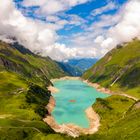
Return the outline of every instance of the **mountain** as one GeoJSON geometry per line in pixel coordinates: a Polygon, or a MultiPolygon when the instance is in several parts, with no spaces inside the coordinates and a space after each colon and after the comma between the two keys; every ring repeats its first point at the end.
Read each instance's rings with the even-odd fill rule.
{"type": "Polygon", "coordinates": [[[1,71],[4,70],[12,72],[14,72],[23,76],[29,80],[36,82],[37,80],[38,84],[46,81],[51,78],[57,78],[65,75],[65,72],[59,67],[57,63],[52,60],[48,57],[42,57],[34,54],[23,46],[17,43],[17,42],[13,44],[9,44],[2,42],[0,42],[0,69],[1,71]]]}
{"type": "Polygon", "coordinates": [[[97,59],[93,58],[95,59],[91,58],[84,58],[82,59],[71,59],[66,62],[58,62],[59,66],[70,75],[73,76],[80,76],[88,69],[94,64],[97,62],[97,59]]]}
{"type": "Polygon", "coordinates": [[[72,59],[68,60],[68,62],[67,63],[73,66],[77,67],[83,71],[87,70],[88,69],[94,64],[96,63],[98,59],[94,58],[85,58],[81,59],[72,59]]]}
{"type": "Polygon", "coordinates": [[[57,63],[52,60],[48,57],[42,57],[35,54],[18,43],[10,44],[0,41],[0,105],[0,139],[13,140],[33,139],[40,134],[44,133],[48,135],[55,135],[55,132],[45,123],[42,120],[48,112],[45,107],[48,103],[51,96],[51,92],[46,88],[53,83],[48,79],[54,78],[58,78],[66,75],[66,73],[59,67],[57,63]]]}
{"type": "Polygon", "coordinates": [[[119,45],[115,48],[109,52],[91,68],[84,73],[82,77],[85,79],[88,79],[90,82],[97,83],[104,87],[109,88],[114,91],[120,92],[124,92],[135,97],[140,98],[140,41],[136,39],[132,41],[132,42],[121,45],[119,45]]]}
{"type": "Polygon", "coordinates": [[[80,70],[78,67],[76,67],[64,62],[57,62],[58,64],[68,75],[73,76],[81,76],[82,74],[81,68],[80,70]]]}

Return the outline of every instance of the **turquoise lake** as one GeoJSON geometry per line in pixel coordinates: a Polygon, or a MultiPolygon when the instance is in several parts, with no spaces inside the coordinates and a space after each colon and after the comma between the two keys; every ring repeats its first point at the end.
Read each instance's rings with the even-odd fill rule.
{"type": "Polygon", "coordinates": [[[109,96],[109,95],[99,92],[94,88],[92,87],[80,80],[59,80],[55,82],[54,81],[54,86],[59,89],[59,92],[55,94],[53,94],[54,99],[55,97],[56,105],[52,113],[53,116],[58,124],[66,124],[71,123],[79,126],[84,128],[88,128],[89,126],[89,122],[87,117],[85,111],[88,107],[92,106],[92,105],[96,100],[96,98],[104,98],[109,96]]]}

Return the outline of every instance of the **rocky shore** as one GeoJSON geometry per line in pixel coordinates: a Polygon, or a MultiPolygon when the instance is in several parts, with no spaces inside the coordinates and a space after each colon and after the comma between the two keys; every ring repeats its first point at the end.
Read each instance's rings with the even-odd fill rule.
{"type": "Polygon", "coordinates": [[[95,88],[96,90],[97,88],[97,91],[108,94],[112,95],[117,94],[108,89],[100,86],[100,85],[96,83],[92,83],[87,80],[83,80],[83,82],[87,83],[88,85],[95,88]]]}
{"type": "Polygon", "coordinates": [[[61,78],[56,79],[58,78],[54,79],[51,79],[51,81],[52,83],[59,80],[80,80],[82,78],[78,77],[74,77],[66,76],[61,78]]]}

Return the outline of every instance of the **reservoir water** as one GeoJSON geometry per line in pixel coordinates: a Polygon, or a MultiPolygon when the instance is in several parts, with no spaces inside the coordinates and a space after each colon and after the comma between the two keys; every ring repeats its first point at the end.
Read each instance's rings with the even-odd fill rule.
{"type": "Polygon", "coordinates": [[[88,128],[89,126],[89,121],[86,115],[85,110],[93,104],[96,100],[96,98],[104,98],[109,96],[109,95],[99,92],[94,88],[92,87],[80,80],[59,80],[55,82],[54,81],[54,85],[58,90],[59,88],[59,92],[55,94],[53,94],[54,99],[55,97],[56,105],[52,113],[53,116],[58,124],[74,124],[84,128],[88,128]]]}

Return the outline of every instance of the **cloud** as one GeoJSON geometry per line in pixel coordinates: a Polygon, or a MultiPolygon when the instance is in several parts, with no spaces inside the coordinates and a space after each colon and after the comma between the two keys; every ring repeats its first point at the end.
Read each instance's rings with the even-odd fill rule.
{"type": "Polygon", "coordinates": [[[67,17],[69,22],[68,23],[68,24],[76,26],[82,25],[87,21],[85,20],[79,16],[77,15],[72,14],[68,16],[67,17]]]}
{"type": "MultiPolygon", "coordinates": [[[[41,21],[31,19],[23,16],[20,11],[16,9],[14,3],[10,0],[5,0],[7,1],[0,0],[1,3],[4,3],[0,5],[1,12],[0,13],[0,39],[7,42],[12,42],[11,38],[13,37],[17,39],[19,43],[20,43],[32,51],[36,53],[38,53],[43,56],[49,56],[54,59],[60,61],[70,58],[77,57],[78,55],[79,50],[75,48],[68,48],[63,44],[57,43],[57,40],[59,37],[55,31],[59,29],[64,27],[63,26],[68,23],[67,22],[66,20],[60,20],[59,18],[52,16],[53,17],[48,17],[49,20],[56,20],[57,24],[41,22],[41,21]]],[[[75,23],[71,23],[69,24],[74,24],[78,22],[78,17],[73,15],[70,17],[75,20],[70,21],[75,23]]],[[[76,5],[75,1],[69,1],[70,5],[76,5]]],[[[39,1],[40,3],[44,1],[39,1]]],[[[80,4],[82,2],[80,1],[79,1],[80,4]]]]}
{"type": "Polygon", "coordinates": [[[91,12],[91,16],[95,16],[94,17],[98,15],[102,15],[101,14],[110,10],[118,9],[116,8],[118,7],[116,3],[112,2],[109,2],[108,4],[100,8],[98,8],[94,10],[91,12]]]}
{"type": "Polygon", "coordinates": [[[24,45],[28,48],[33,51],[43,51],[43,48],[49,45],[55,44],[54,43],[57,38],[57,35],[54,30],[50,30],[46,25],[40,22],[36,21],[35,22],[29,19],[24,17],[15,7],[13,2],[10,0],[4,1],[0,0],[1,3],[3,3],[0,7],[1,11],[0,16],[0,33],[2,37],[3,35],[7,38],[12,37],[18,38],[17,39],[20,43],[24,45]],[[4,13],[6,14],[3,14],[4,13]]]}
{"type": "Polygon", "coordinates": [[[105,28],[109,28],[116,25],[116,23],[117,25],[121,18],[121,11],[119,14],[107,15],[102,15],[99,17],[99,21],[96,21],[91,24],[87,29],[89,31],[91,31],[105,28]]]}
{"type": "Polygon", "coordinates": [[[19,10],[17,10],[12,0],[0,0],[1,3],[0,8],[1,9],[0,16],[0,39],[5,41],[10,42],[12,37],[16,38],[18,41],[20,43],[32,51],[38,53],[43,56],[49,56],[54,59],[59,61],[66,60],[72,58],[95,57],[101,57],[107,52],[118,44],[129,41],[136,37],[140,37],[140,2],[139,0],[131,0],[126,3],[117,13],[113,15],[105,14],[100,14],[103,12],[114,7],[112,2],[108,5],[103,8],[97,10],[93,13],[99,14],[99,20],[93,22],[90,26],[86,20],[77,15],[67,15],[64,11],[69,9],[76,5],[84,3],[88,1],[88,0],[43,0],[24,0],[24,5],[29,6],[37,5],[41,7],[36,11],[38,15],[39,14],[43,13],[46,17],[46,22],[41,21],[23,16],[19,10]],[[57,34],[57,31],[64,28],[65,25],[76,26],[83,26],[83,29],[76,33],[66,36],[61,36],[57,34]],[[60,39],[64,41],[67,40],[67,45],[58,42],[60,39]],[[58,5],[49,4],[54,2],[59,3],[58,5]],[[61,13],[64,19],[57,15],[61,13]]]}
{"type": "MultiPolygon", "coordinates": [[[[100,42],[99,41],[99,45],[104,49],[105,47],[107,50],[107,51],[111,49],[117,45],[118,44],[120,44],[124,42],[128,42],[132,40],[132,39],[136,37],[140,38],[140,6],[140,1],[138,0],[131,0],[123,6],[121,10],[121,16],[120,20],[119,20],[117,25],[114,26],[109,29],[106,35],[105,39],[100,42]]],[[[96,40],[98,39],[97,37],[96,40]]]]}
{"type": "Polygon", "coordinates": [[[104,37],[103,36],[99,36],[93,41],[96,43],[102,43],[104,39],[104,37]]]}

